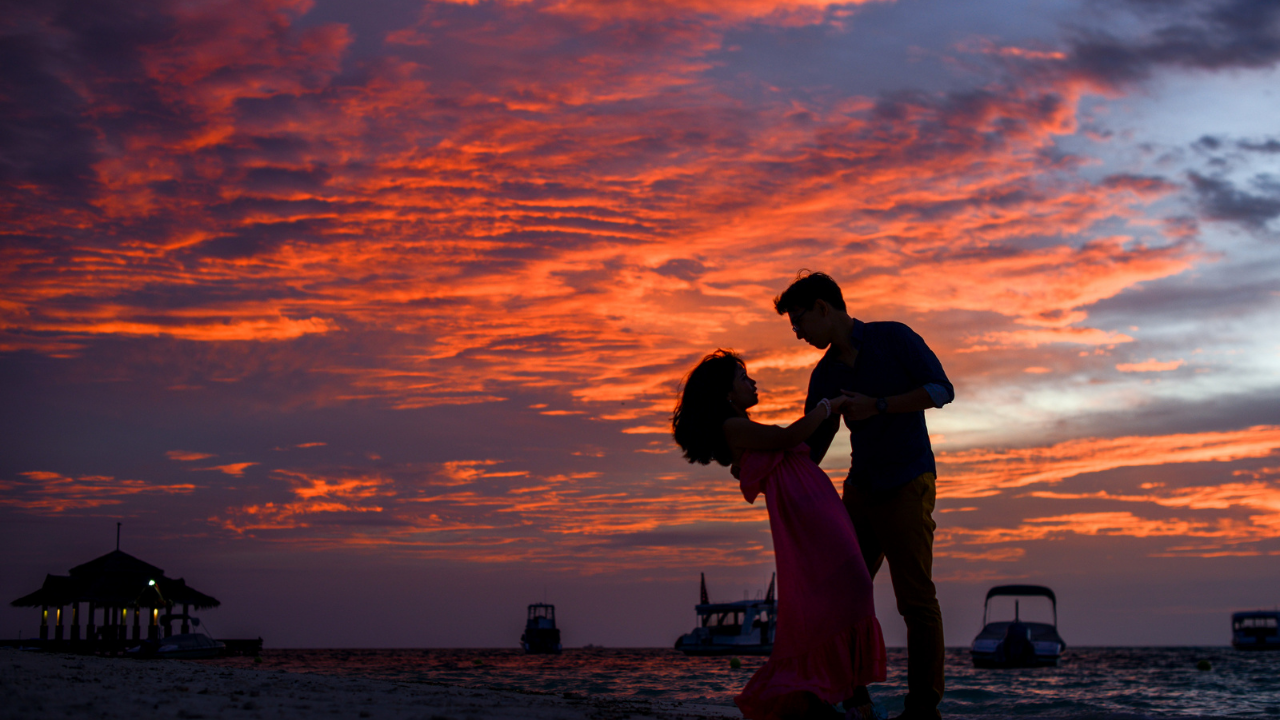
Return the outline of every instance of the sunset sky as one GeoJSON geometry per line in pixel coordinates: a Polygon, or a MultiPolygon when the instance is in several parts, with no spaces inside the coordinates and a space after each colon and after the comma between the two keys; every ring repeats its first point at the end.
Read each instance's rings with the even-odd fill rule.
{"type": "MultiPolygon", "coordinates": [[[[726,469],[685,464],[667,430],[680,377],[717,346],[740,351],[763,391],[757,419],[785,423],[798,416],[816,351],[796,339],[770,302],[803,267],[834,275],[857,319],[906,321],[930,343],[957,388],[955,403],[926,414],[940,468],[935,567],[949,645],[967,645],[980,626],[983,593],[995,583],[1042,583],[1058,591],[1061,634],[1069,645],[1227,644],[1230,611],[1280,605],[1280,6],[1273,0],[881,0],[537,0],[525,1],[333,0],[5,0],[0,32],[0,637],[36,634],[39,612],[7,606],[45,578],[114,549],[116,521],[124,523],[122,548],[224,602],[205,616],[215,635],[263,637],[273,647],[516,647],[527,602],[556,602],[566,645],[667,646],[693,626],[700,571],[717,601],[762,593],[774,568],[765,508],[746,504],[726,469]]],[[[906,642],[885,575],[877,583],[877,605],[890,645],[906,642]]],[[[851,462],[843,430],[823,464],[837,482],[851,462]]]]}

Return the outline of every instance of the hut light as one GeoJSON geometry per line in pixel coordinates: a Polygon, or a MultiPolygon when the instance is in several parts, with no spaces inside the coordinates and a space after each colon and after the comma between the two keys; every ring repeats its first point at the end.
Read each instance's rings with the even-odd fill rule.
{"type": "Polygon", "coordinates": [[[155,580],[152,579],[148,581],[148,585],[151,586],[155,586],[156,584],[155,580]]]}

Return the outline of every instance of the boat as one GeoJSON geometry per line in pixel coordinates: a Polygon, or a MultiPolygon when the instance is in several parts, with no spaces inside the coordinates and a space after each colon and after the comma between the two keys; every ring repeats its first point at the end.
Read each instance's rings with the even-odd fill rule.
{"type": "Polygon", "coordinates": [[[525,652],[531,654],[557,654],[561,652],[560,632],[556,626],[554,605],[542,603],[536,603],[528,606],[526,628],[521,637],[521,645],[525,652]]]}
{"type": "MultiPolygon", "coordinates": [[[[202,632],[176,634],[155,640],[144,641],[138,646],[125,650],[128,654],[138,658],[159,659],[205,659],[216,658],[225,653],[225,644],[202,632]]],[[[199,628],[199,619],[192,617],[189,621],[199,628]]]]}
{"type": "Polygon", "coordinates": [[[776,627],[775,572],[763,600],[748,600],[726,603],[713,603],[709,602],[704,573],[701,577],[700,603],[694,607],[698,618],[698,625],[693,631],[682,636],[675,642],[675,649],[692,656],[733,655],[769,655],[772,651],[776,627]]]}
{"type": "Polygon", "coordinates": [[[1046,587],[1033,585],[1008,585],[993,587],[988,591],[984,605],[983,628],[971,644],[971,655],[975,667],[985,668],[998,667],[1031,667],[1056,666],[1066,645],[1057,632],[1056,597],[1052,590],[1046,587]],[[1020,619],[1019,601],[1015,600],[1015,618],[1011,621],[988,622],[990,599],[999,596],[1030,597],[1047,597],[1052,604],[1053,624],[1037,622],[1025,622],[1020,619]]]}
{"type": "Polygon", "coordinates": [[[1232,646],[1238,650],[1280,650],[1280,611],[1247,611],[1232,613],[1232,646]]]}

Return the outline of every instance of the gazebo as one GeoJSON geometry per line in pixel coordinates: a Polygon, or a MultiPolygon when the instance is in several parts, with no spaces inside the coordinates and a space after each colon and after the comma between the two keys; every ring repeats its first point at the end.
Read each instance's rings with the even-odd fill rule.
{"type": "Polygon", "coordinates": [[[185,580],[165,577],[163,570],[117,549],[112,552],[71,569],[68,576],[47,575],[41,589],[11,602],[14,607],[37,607],[41,608],[40,640],[49,640],[50,609],[55,610],[53,641],[94,642],[116,643],[129,640],[128,617],[132,611],[132,641],[142,641],[142,615],[148,616],[146,640],[159,639],[162,630],[165,637],[172,635],[172,620],[182,619],[181,632],[190,633],[190,609],[218,608],[220,601],[185,585],[185,580]],[[64,608],[71,606],[70,638],[64,637],[64,608]],[[83,639],[80,624],[80,605],[87,602],[88,615],[83,639]],[[100,626],[96,621],[99,609],[102,613],[100,626]],[[180,604],[182,613],[173,612],[180,604]]]}

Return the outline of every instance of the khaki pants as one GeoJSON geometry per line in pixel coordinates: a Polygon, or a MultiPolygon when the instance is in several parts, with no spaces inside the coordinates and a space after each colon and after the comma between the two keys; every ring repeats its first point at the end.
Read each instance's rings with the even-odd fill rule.
{"type": "Polygon", "coordinates": [[[944,691],[944,659],[945,649],[941,614],[932,577],[932,554],[933,536],[936,525],[931,516],[936,502],[936,475],[927,473],[898,488],[879,492],[860,490],[846,482],[843,499],[853,523],[868,570],[873,578],[887,558],[898,611],[906,623],[908,635],[908,691],[903,714],[914,718],[939,718],[937,708],[944,691]]]}

